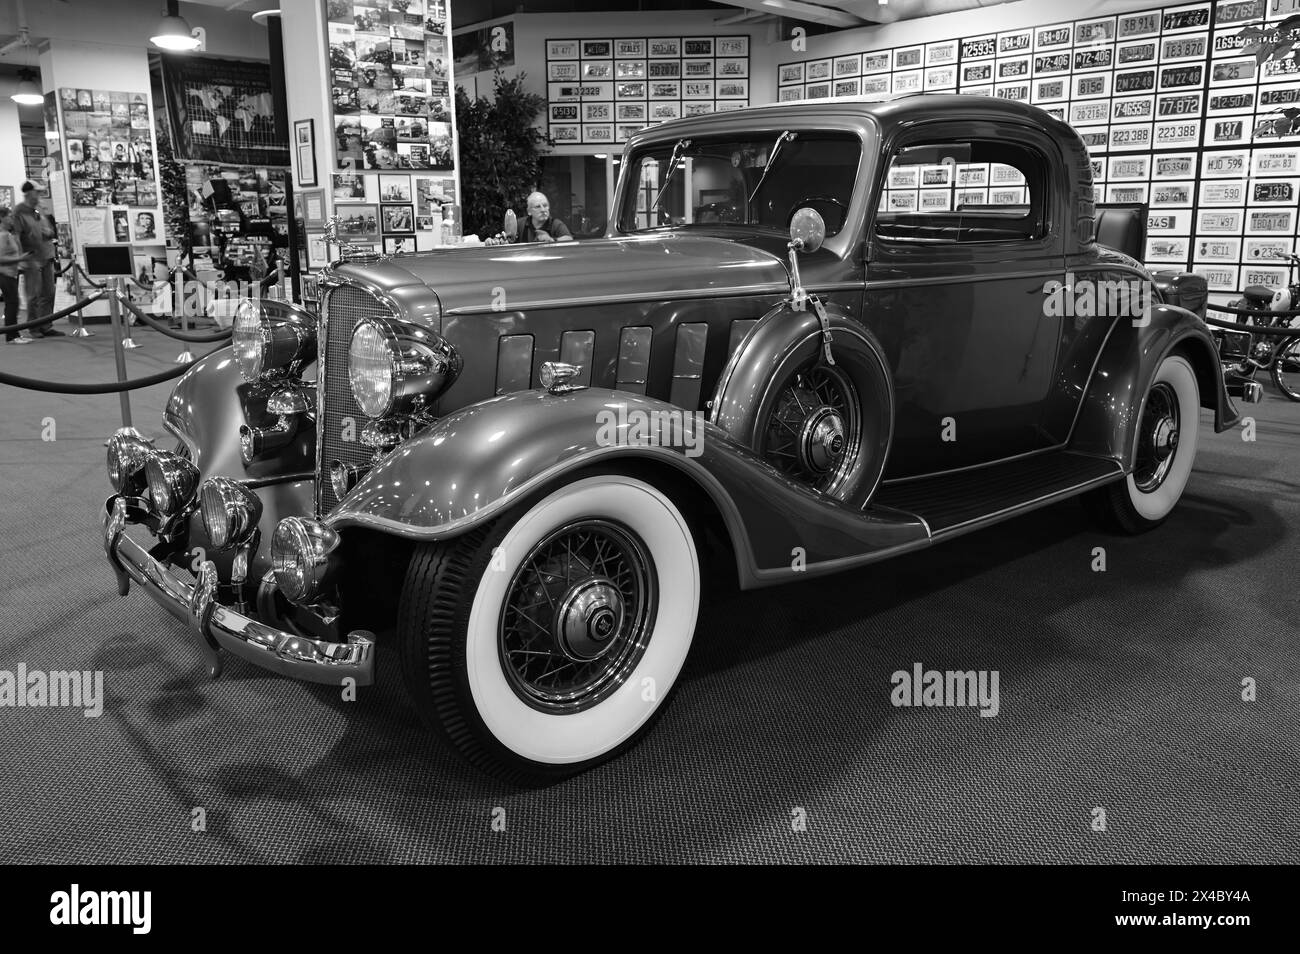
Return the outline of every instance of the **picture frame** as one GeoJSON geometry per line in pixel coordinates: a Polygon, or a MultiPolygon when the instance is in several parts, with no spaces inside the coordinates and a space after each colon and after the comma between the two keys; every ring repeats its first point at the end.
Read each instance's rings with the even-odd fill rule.
{"type": "Polygon", "coordinates": [[[417,250],[416,245],[416,237],[414,233],[406,233],[392,236],[386,235],[383,240],[383,252],[387,255],[412,253],[417,250]]]}
{"type": "Polygon", "coordinates": [[[400,204],[384,205],[380,207],[382,232],[386,234],[393,233],[409,234],[414,232],[415,213],[414,204],[400,204]]]}
{"type": "Polygon", "coordinates": [[[361,242],[377,242],[379,237],[379,206],[375,204],[348,204],[339,207],[336,211],[338,222],[338,233],[341,239],[350,243],[361,242]]]}
{"type": "Polygon", "coordinates": [[[294,121],[294,139],[297,156],[297,185],[302,186],[317,186],[318,180],[314,142],[314,118],[294,121]]]}
{"type": "Polygon", "coordinates": [[[324,228],[326,224],[326,205],[323,189],[306,190],[298,194],[301,198],[302,216],[305,228],[311,230],[324,228]]]}
{"type": "Polygon", "coordinates": [[[327,267],[330,262],[329,250],[325,233],[307,233],[307,259],[308,267],[314,269],[327,267]]]}
{"type": "Polygon", "coordinates": [[[412,203],[411,179],[409,175],[401,174],[380,174],[379,179],[379,199],[381,203],[412,203]]]}

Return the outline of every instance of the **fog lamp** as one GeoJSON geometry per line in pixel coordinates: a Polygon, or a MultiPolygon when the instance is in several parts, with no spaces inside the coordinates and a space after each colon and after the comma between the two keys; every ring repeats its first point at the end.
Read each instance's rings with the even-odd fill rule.
{"type": "Polygon", "coordinates": [[[155,450],[152,446],[135,428],[123,427],[114,433],[107,446],[106,461],[109,481],[116,492],[130,496],[140,496],[146,485],[145,469],[148,458],[155,450]]]}
{"type": "Polygon", "coordinates": [[[241,546],[249,541],[256,530],[262,516],[262,503],[259,497],[242,482],[228,477],[213,477],[204,482],[200,492],[200,511],[203,524],[212,548],[219,550],[241,546]]]}
{"type": "Polygon", "coordinates": [[[164,452],[155,452],[149,456],[146,465],[146,474],[148,486],[155,508],[162,516],[169,518],[176,516],[194,500],[198,487],[199,473],[194,464],[176,454],[164,452]]]}
{"type": "Polygon", "coordinates": [[[319,522],[299,517],[287,517],[279,523],[272,537],[271,552],[273,569],[278,589],[290,601],[296,603],[308,603],[320,596],[333,579],[338,561],[336,554],[340,541],[339,535],[331,528],[319,522]]]}

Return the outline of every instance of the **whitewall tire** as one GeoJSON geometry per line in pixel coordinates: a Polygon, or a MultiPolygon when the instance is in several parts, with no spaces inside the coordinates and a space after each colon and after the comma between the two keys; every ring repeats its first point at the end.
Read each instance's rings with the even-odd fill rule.
{"type": "Polygon", "coordinates": [[[581,478],[465,537],[418,547],[408,570],[397,626],[404,682],[417,707],[473,764],[516,781],[543,781],[568,776],[619,754],[649,728],[677,681],[693,640],[701,593],[699,558],[689,524],[672,500],[649,483],[624,475],[608,474],[581,478]]]}
{"type": "Polygon", "coordinates": [[[1198,443],[1200,399],[1196,375],[1189,361],[1180,355],[1170,355],[1162,361],[1148,390],[1139,413],[1137,438],[1131,470],[1124,481],[1111,484],[1084,496],[1090,510],[1102,523],[1129,533],[1137,533],[1154,528],[1165,520],[1180,500],[1192,472],[1198,443]]]}

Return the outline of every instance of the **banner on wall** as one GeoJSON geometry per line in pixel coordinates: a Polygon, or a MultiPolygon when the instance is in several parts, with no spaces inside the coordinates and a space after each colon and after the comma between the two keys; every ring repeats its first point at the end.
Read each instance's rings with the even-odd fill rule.
{"type": "Polygon", "coordinates": [[[455,34],[453,38],[453,56],[455,73],[460,74],[489,71],[511,67],[515,65],[514,38],[514,26],[512,21],[455,34]]]}
{"type": "Polygon", "coordinates": [[[165,101],[176,157],[181,160],[252,166],[289,165],[288,141],[276,136],[269,64],[264,63],[188,56],[175,58],[164,56],[162,60],[162,76],[165,101]]]}

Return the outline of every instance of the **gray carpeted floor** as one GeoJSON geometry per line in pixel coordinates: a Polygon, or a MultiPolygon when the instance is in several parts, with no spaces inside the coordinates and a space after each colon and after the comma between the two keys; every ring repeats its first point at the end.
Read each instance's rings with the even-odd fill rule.
{"type": "MultiPolygon", "coordinates": [[[[676,703],[641,746],[618,762],[546,791],[516,792],[480,776],[423,734],[389,671],[355,703],[341,702],[334,690],[296,684],[232,659],[221,681],[206,680],[184,630],[141,594],[119,599],[102,554],[99,515],[107,490],[101,443],[117,422],[116,398],[71,398],[0,389],[0,668],[103,669],[109,702],[98,720],[67,709],[0,709],[0,859],[25,862],[603,861],[1300,862],[1300,608],[1297,604],[1300,520],[1300,405],[1286,403],[1268,387],[1254,444],[1202,425],[1200,462],[1182,506],[1163,529],[1138,539],[1099,536],[1069,503],[909,558],[824,580],[717,599],[707,607],[676,703]],[[916,662],[938,669],[998,669],[1002,712],[988,719],[969,709],[892,708],[889,675],[916,662]],[[1243,677],[1258,681],[1258,701],[1240,700],[1243,677]],[[1095,546],[1106,547],[1107,572],[1091,571],[1095,546]],[[190,830],[195,807],[206,810],[207,832],[190,830]],[[55,418],[57,441],[40,440],[44,418],[55,418]],[[792,811],[806,811],[807,831],[792,831],[792,811]],[[1106,831],[1091,830],[1095,807],[1106,811],[1106,831]],[[506,831],[491,830],[496,807],[505,808],[506,831]]],[[[106,379],[113,369],[106,328],[98,337],[0,349],[0,370],[75,381],[106,379]]],[[[164,368],[179,346],[141,330],[129,363],[136,376],[164,368]]],[[[156,433],[165,386],[132,398],[138,427],[156,433]]]]}

